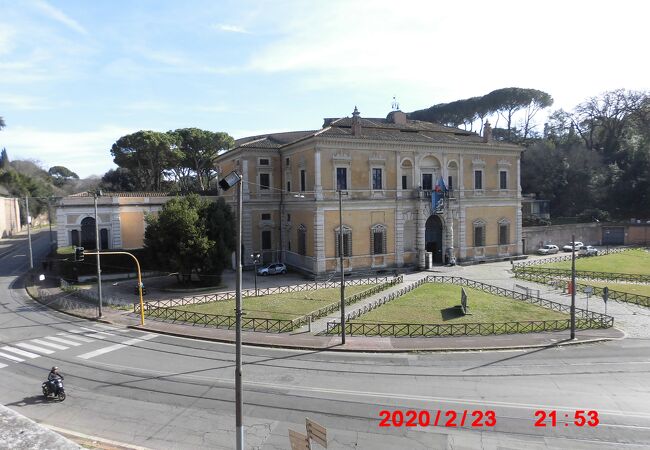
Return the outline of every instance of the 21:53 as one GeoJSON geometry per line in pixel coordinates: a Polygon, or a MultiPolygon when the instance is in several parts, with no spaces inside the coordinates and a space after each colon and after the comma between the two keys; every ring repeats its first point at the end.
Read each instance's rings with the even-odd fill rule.
{"type": "Polygon", "coordinates": [[[567,428],[572,420],[574,426],[581,427],[585,426],[594,427],[599,424],[598,412],[594,410],[575,410],[572,416],[568,413],[559,413],[555,410],[546,411],[544,410],[536,410],[534,414],[537,419],[534,425],[536,427],[556,427],[558,423],[558,415],[565,418],[564,425],[567,428]]]}

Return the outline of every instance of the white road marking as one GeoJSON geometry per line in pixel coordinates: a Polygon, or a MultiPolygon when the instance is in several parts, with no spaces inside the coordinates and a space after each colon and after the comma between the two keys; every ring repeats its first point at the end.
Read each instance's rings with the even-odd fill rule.
{"type": "Polygon", "coordinates": [[[24,360],[20,358],[4,353],[0,352],[0,357],[1,357],[17,362],[23,362],[24,360]]]}
{"type": "Polygon", "coordinates": [[[84,343],[94,342],[94,340],[82,336],[70,334],[68,333],[57,333],[57,336],[61,336],[68,339],[73,339],[77,341],[86,342],[84,343]]]}
{"type": "Polygon", "coordinates": [[[92,325],[94,326],[94,327],[104,331],[121,332],[125,332],[130,330],[127,328],[117,328],[102,324],[97,323],[92,325]]]}
{"type": "Polygon", "coordinates": [[[83,330],[85,330],[86,331],[82,333],[86,336],[98,339],[105,339],[107,335],[108,336],[115,336],[114,334],[103,332],[97,332],[97,330],[85,327],[79,327],[83,330]],[[87,334],[88,332],[92,333],[94,334],[87,334]]]}
{"type": "Polygon", "coordinates": [[[0,363],[0,368],[8,367],[6,366],[8,365],[1,363],[0,363]]]}
{"type": "Polygon", "coordinates": [[[100,349],[87,353],[77,356],[83,359],[88,359],[123,348],[129,346],[151,339],[157,336],[158,334],[150,333],[138,338],[131,339],[119,344],[113,345],[100,349]]]}
{"type": "Polygon", "coordinates": [[[20,347],[40,353],[47,354],[51,354],[55,352],[52,350],[46,349],[29,344],[25,343],[16,343],[15,345],[20,347]]]}
{"type": "Polygon", "coordinates": [[[78,346],[82,345],[81,343],[53,336],[49,336],[44,338],[53,341],[72,346],[78,346]]]}
{"type": "Polygon", "coordinates": [[[3,346],[5,347],[2,347],[2,350],[8,351],[16,354],[30,358],[36,358],[40,356],[39,354],[36,354],[22,350],[7,346],[3,346]]]}
{"type": "Polygon", "coordinates": [[[39,345],[44,345],[44,346],[53,348],[59,350],[65,350],[69,348],[69,347],[64,346],[57,344],[51,343],[43,340],[37,339],[33,339],[29,342],[32,342],[39,345]]]}

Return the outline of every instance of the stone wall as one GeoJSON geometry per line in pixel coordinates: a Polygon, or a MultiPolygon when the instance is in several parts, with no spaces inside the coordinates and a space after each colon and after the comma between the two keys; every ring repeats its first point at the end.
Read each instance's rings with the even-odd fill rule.
{"type": "Polygon", "coordinates": [[[522,230],[522,236],[525,247],[523,251],[528,254],[534,253],[541,246],[547,244],[555,244],[561,247],[571,242],[572,235],[575,235],[575,240],[583,242],[586,245],[601,245],[602,239],[601,223],[585,223],[581,224],[551,225],[549,226],[524,227],[522,230]]]}

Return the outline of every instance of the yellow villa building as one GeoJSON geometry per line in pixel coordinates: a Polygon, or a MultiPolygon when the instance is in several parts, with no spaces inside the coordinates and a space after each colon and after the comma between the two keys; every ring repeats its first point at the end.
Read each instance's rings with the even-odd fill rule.
{"type": "MultiPolygon", "coordinates": [[[[234,148],[219,156],[216,162],[221,177],[234,170],[241,174],[243,193],[243,251],[245,265],[252,264],[251,253],[261,252],[265,262],[281,261],[294,268],[319,277],[340,270],[338,239],[343,238],[343,265],[345,271],[378,271],[451,262],[468,263],[510,258],[522,254],[520,166],[521,147],[492,140],[489,123],[485,126],[483,135],[427,122],[408,120],[406,114],[396,109],[385,118],[362,118],[356,107],[351,117],[326,119],[321,130],[270,134],[239,139],[234,148]]],[[[234,189],[224,193],[234,206],[234,189]]]]}

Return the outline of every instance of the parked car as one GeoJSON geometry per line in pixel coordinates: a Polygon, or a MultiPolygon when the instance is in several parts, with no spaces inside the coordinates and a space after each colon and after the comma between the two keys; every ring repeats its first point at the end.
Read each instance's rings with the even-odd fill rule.
{"type": "Polygon", "coordinates": [[[574,250],[574,248],[577,252],[580,248],[580,247],[584,246],[583,242],[577,241],[575,243],[575,247],[572,246],[572,243],[569,243],[561,248],[566,252],[570,252],[574,250]]]}
{"type": "Polygon", "coordinates": [[[598,253],[598,249],[592,246],[586,246],[582,245],[578,251],[578,254],[582,256],[596,256],[598,253]]]}
{"type": "Polygon", "coordinates": [[[287,269],[284,263],[273,263],[261,267],[257,270],[258,275],[264,276],[276,274],[287,274],[287,269]]]}
{"type": "Polygon", "coordinates": [[[557,245],[551,244],[546,244],[537,250],[537,253],[543,255],[550,254],[554,254],[559,252],[559,248],[557,245]]]}

